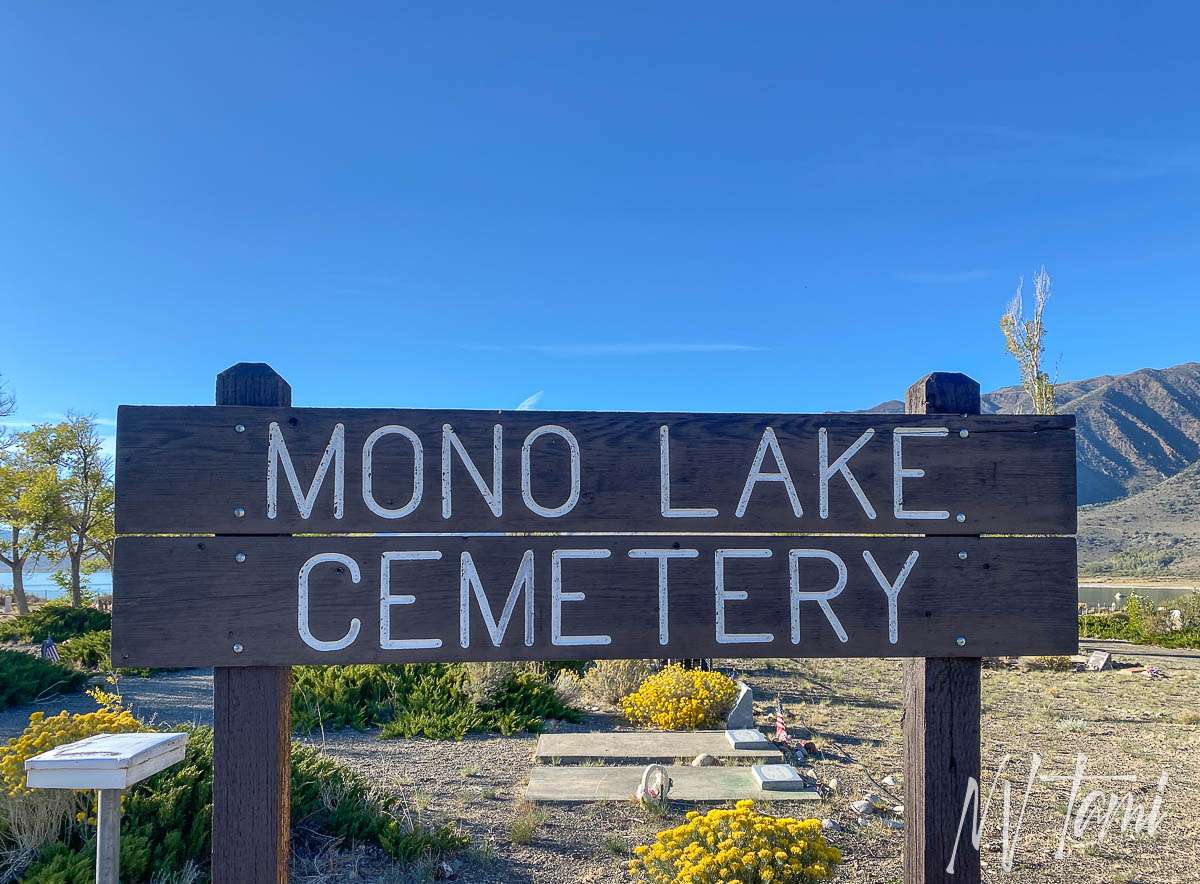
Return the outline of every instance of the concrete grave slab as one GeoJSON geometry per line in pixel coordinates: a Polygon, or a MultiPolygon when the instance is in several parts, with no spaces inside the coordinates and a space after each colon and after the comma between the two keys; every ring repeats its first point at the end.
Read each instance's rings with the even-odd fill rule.
{"type": "MultiPolygon", "coordinates": [[[[525,796],[528,801],[553,802],[632,801],[645,768],[636,766],[590,767],[535,766],[531,771],[525,796]]],[[[802,791],[768,791],[761,788],[753,776],[752,767],[670,767],[666,769],[672,782],[668,795],[669,800],[698,802],[748,799],[776,801],[821,800],[815,788],[802,791]]]]}
{"type": "Polygon", "coordinates": [[[709,754],[727,763],[764,763],[783,762],[782,752],[773,748],[740,749],[732,746],[723,731],[665,732],[621,732],[543,734],[538,738],[534,761],[544,763],[576,764],[593,760],[613,760],[669,763],[677,759],[692,759],[702,754],[709,754]]]}

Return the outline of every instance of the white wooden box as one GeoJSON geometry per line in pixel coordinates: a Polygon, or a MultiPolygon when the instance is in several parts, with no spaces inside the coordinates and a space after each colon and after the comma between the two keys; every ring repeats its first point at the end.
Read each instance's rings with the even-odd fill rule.
{"type": "Polygon", "coordinates": [[[183,733],[128,733],[97,735],[57,748],[25,760],[28,788],[89,789],[124,789],[182,760],[186,752],[187,735],[183,733]]]}

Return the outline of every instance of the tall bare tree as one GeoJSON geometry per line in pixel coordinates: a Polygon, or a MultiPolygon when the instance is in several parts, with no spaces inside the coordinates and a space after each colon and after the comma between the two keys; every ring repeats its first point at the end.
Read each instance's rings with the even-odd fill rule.
{"type": "Polygon", "coordinates": [[[1023,279],[1019,279],[1015,294],[1000,320],[1000,326],[1005,338],[1008,350],[1018,363],[1023,388],[1031,400],[1033,412],[1039,414],[1056,414],[1055,385],[1044,368],[1044,345],[1046,330],[1044,323],[1044,311],[1051,295],[1052,281],[1047,269],[1043,265],[1034,275],[1035,302],[1032,317],[1025,318],[1023,299],[1023,279]]]}
{"type": "Polygon", "coordinates": [[[57,540],[70,565],[70,589],[72,606],[80,606],[82,599],[82,577],[85,561],[97,551],[98,545],[111,538],[114,500],[111,476],[112,460],[103,454],[102,442],[93,417],[69,415],[65,421],[37,426],[22,435],[25,448],[36,463],[54,472],[58,502],[57,540]]]}

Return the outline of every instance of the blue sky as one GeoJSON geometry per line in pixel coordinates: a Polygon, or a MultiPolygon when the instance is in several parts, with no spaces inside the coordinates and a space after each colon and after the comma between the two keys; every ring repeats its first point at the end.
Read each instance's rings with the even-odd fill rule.
{"type": "Polygon", "coordinates": [[[297,405],[511,407],[532,399],[540,408],[817,411],[861,408],[895,396],[928,369],[963,370],[990,388],[1016,380],[996,325],[1017,278],[1046,263],[1055,278],[1049,345],[1065,379],[1199,359],[1196,293],[1200,235],[1200,56],[1194,49],[1198,13],[1188,4],[1041,4],[972,9],[960,4],[548,4],[127,4],[11,3],[0,8],[0,368],[22,406],[16,421],[37,421],[73,408],[111,418],[118,403],[211,403],[213,374],[237,360],[269,360],[293,385],[297,405]]]}

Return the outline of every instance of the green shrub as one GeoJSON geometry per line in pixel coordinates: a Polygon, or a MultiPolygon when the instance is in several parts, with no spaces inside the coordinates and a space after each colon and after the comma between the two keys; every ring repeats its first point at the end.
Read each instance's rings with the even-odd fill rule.
{"type": "Polygon", "coordinates": [[[404,666],[374,665],[345,665],[341,666],[299,666],[293,668],[292,701],[292,724],[301,733],[309,733],[321,727],[334,729],[351,728],[362,731],[391,718],[395,705],[396,694],[410,689],[413,681],[409,669],[404,666]]]}
{"type": "Polygon", "coordinates": [[[58,647],[60,658],[62,662],[84,670],[100,672],[110,672],[115,671],[120,674],[146,678],[151,676],[155,670],[148,668],[120,668],[114,670],[111,659],[111,630],[98,630],[63,641],[58,647]]]}
{"type": "Polygon", "coordinates": [[[1126,610],[1113,613],[1095,614],[1084,614],[1079,617],[1079,634],[1081,638],[1124,640],[1170,648],[1200,648],[1200,615],[1194,612],[1193,606],[1199,607],[1193,595],[1165,603],[1166,609],[1179,608],[1183,614],[1184,629],[1172,630],[1165,625],[1167,618],[1153,611],[1148,619],[1142,610],[1142,604],[1135,595],[1130,601],[1126,610]]]}
{"type": "Polygon", "coordinates": [[[99,630],[111,630],[111,614],[92,608],[85,607],[75,608],[63,602],[52,602],[23,615],[11,619],[0,625],[0,641],[25,642],[41,642],[49,637],[58,642],[99,630]]]}
{"type": "Polygon", "coordinates": [[[1079,617],[1079,634],[1081,638],[1131,640],[1128,619],[1127,615],[1123,612],[1108,614],[1084,614],[1079,617]]]}
{"type": "Polygon", "coordinates": [[[30,654],[14,650],[0,650],[0,710],[31,702],[44,695],[77,691],[89,678],[88,674],[64,665],[43,660],[30,654]]]}
{"type": "MultiPolygon", "coordinates": [[[[207,868],[211,851],[212,777],[212,731],[206,727],[189,730],[189,744],[184,761],[138,785],[127,793],[123,806],[121,859],[122,881],[141,882],[184,873],[190,868],[207,868]]],[[[414,821],[400,798],[378,794],[366,780],[343,765],[309,747],[294,744],[291,757],[292,831],[308,831],[341,840],[349,846],[368,844],[378,846],[394,859],[409,860],[423,856],[435,856],[464,846],[465,840],[448,827],[429,829],[414,821]]],[[[90,884],[94,879],[94,833],[85,838],[74,830],[66,840],[48,847],[22,880],[36,884],[90,884]]]]}
{"type": "Polygon", "coordinates": [[[469,669],[461,665],[433,664],[406,664],[402,665],[297,667],[293,671],[293,722],[298,731],[309,733],[321,727],[364,729],[384,724],[380,737],[423,736],[433,739],[461,739],[469,732],[498,731],[505,734],[539,730],[545,717],[579,721],[578,714],[559,700],[543,669],[514,668],[505,681],[490,691],[490,698],[480,703],[471,697],[469,669]]]}
{"type": "Polygon", "coordinates": [[[1138,547],[1123,550],[1102,561],[1089,563],[1082,566],[1081,570],[1084,574],[1135,577],[1152,577],[1161,575],[1168,567],[1176,561],[1176,555],[1166,550],[1160,550],[1149,547],[1138,547]]]}

